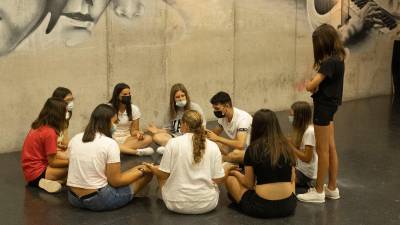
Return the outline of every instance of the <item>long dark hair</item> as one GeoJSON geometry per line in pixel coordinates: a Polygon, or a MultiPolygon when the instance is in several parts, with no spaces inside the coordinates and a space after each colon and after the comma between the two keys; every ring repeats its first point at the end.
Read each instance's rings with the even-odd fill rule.
{"type": "Polygon", "coordinates": [[[270,110],[266,109],[262,109],[257,111],[254,115],[252,123],[250,142],[250,157],[258,163],[262,164],[266,163],[270,163],[272,167],[277,167],[281,161],[282,157],[286,163],[288,163],[293,166],[294,166],[296,162],[294,153],[290,147],[286,138],[283,134],[280,127],[278,120],[274,112],[270,110]],[[269,162],[266,160],[269,158],[269,162]]]}
{"type": "Polygon", "coordinates": [[[313,48],[314,54],[314,68],[319,68],[320,64],[328,57],[336,56],[343,60],[345,59],[346,53],[342,41],[338,32],[333,26],[327,24],[323,24],[316,28],[312,35],[313,48]]]}
{"type": "Polygon", "coordinates": [[[99,104],[94,110],[91,115],[88,125],[86,126],[82,140],[84,143],[88,142],[92,142],[95,138],[97,132],[101,133],[108,137],[112,138],[111,129],[111,121],[112,117],[116,115],[116,110],[111,106],[107,104],[99,104]]]}
{"type": "MultiPolygon", "coordinates": [[[[71,95],[72,95],[72,93],[70,89],[63,87],[58,87],[53,91],[52,96],[52,97],[56,97],[58,98],[65,99],[66,96],[71,95]]],[[[67,120],[66,124],[66,128],[68,128],[70,119],[72,118],[72,111],[69,111],[69,118],[67,120]]]]}
{"type": "Polygon", "coordinates": [[[31,128],[33,129],[37,129],[43,126],[47,126],[51,127],[56,130],[57,135],[58,134],[65,128],[66,124],[66,109],[67,103],[63,100],[64,99],[51,97],[52,98],[48,98],[40,112],[38,118],[31,124],[31,128]]]}
{"type": "Polygon", "coordinates": [[[52,97],[56,97],[64,99],[67,95],[72,94],[72,91],[71,93],[70,89],[63,87],[57,87],[53,92],[52,97]]]}
{"type": "Polygon", "coordinates": [[[192,137],[193,145],[193,156],[194,164],[201,162],[203,156],[205,151],[206,135],[204,128],[202,124],[203,123],[201,115],[197,111],[193,110],[189,110],[185,111],[182,118],[182,122],[188,125],[189,131],[193,133],[193,139],[192,137]]]}
{"type": "Polygon", "coordinates": [[[169,109],[170,119],[172,119],[176,117],[178,107],[176,106],[175,97],[176,92],[181,91],[185,94],[187,103],[184,108],[184,110],[189,110],[190,108],[191,103],[189,95],[187,90],[183,84],[179,83],[172,85],[170,92],[170,100],[169,109]]]}
{"type": "Polygon", "coordinates": [[[312,122],[312,111],[311,107],[309,103],[303,101],[299,101],[292,104],[291,108],[293,111],[293,122],[292,127],[293,125],[292,138],[293,142],[296,147],[299,148],[301,144],[303,136],[305,132],[308,127],[312,122]]]}
{"type": "Polygon", "coordinates": [[[118,83],[114,88],[111,100],[109,102],[115,109],[118,113],[120,103],[121,104],[124,104],[126,108],[127,116],[128,114],[129,121],[132,121],[132,110],[131,103],[127,104],[122,103],[119,99],[119,96],[122,91],[123,90],[127,88],[130,89],[129,85],[128,85],[124,83],[118,83]]]}

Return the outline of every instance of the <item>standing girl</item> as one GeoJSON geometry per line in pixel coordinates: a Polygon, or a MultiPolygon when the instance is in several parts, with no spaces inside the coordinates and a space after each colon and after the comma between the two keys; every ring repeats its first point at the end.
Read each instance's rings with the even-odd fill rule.
{"type": "Polygon", "coordinates": [[[151,136],[145,134],[140,130],[139,121],[141,114],[139,108],[131,103],[131,89],[127,84],[123,83],[118,83],[114,88],[112,97],[109,103],[117,112],[118,117],[116,130],[113,135],[113,137],[119,145],[121,153],[143,156],[144,155],[150,155],[154,153],[154,150],[150,147],[148,147],[152,141],[151,136]]]}
{"type": "Polygon", "coordinates": [[[334,136],[334,125],[333,120],[338,107],[342,103],[342,99],[344,75],[345,66],[344,61],[346,54],[338,32],[331,25],[323,24],[314,31],[312,36],[314,52],[314,68],[317,72],[314,78],[307,82],[306,87],[307,91],[311,92],[314,103],[314,117],[313,121],[314,125],[316,140],[316,147],[318,158],[318,167],[316,184],[315,188],[311,188],[307,193],[298,195],[298,199],[302,201],[309,202],[321,203],[325,202],[325,197],[333,199],[338,199],[340,197],[336,182],[338,170],[338,160],[334,136]],[[324,184],[325,178],[328,174],[329,180],[327,187],[324,184]]]}

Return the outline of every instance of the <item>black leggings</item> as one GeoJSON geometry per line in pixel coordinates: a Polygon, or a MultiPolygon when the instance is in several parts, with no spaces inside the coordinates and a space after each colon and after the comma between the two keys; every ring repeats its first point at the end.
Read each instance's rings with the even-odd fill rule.
{"type": "Polygon", "coordinates": [[[239,207],[243,213],[253,217],[264,218],[286,217],[294,214],[297,204],[297,200],[294,194],[289,197],[285,199],[277,200],[267,200],[262,198],[258,196],[254,190],[249,190],[244,193],[239,203],[239,207]]]}

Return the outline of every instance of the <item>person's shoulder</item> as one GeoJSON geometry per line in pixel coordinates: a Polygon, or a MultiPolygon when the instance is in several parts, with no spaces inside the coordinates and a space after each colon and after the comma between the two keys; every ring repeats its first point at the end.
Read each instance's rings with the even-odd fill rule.
{"type": "Polygon", "coordinates": [[[310,134],[310,133],[314,134],[314,126],[313,125],[309,125],[305,132],[306,134],[310,134]]]}
{"type": "Polygon", "coordinates": [[[131,104],[132,111],[133,110],[139,110],[139,107],[137,105],[131,104]]]}
{"type": "Polygon", "coordinates": [[[201,109],[200,105],[197,103],[191,101],[190,104],[190,108],[195,110],[199,108],[201,109]]]}

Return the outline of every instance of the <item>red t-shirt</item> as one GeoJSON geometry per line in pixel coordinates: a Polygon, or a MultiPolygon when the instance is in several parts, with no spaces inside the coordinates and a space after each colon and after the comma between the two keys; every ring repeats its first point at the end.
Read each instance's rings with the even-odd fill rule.
{"type": "Polygon", "coordinates": [[[21,162],[24,175],[26,181],[32,181],[39,177],[45,170],[47,168],[48,164],[47,156],[57,154],[57,135],[56,130],[48,126],[43,126],[37,129],[31,129],[28,134],[24,142],[22,153],[21,162]]]}

